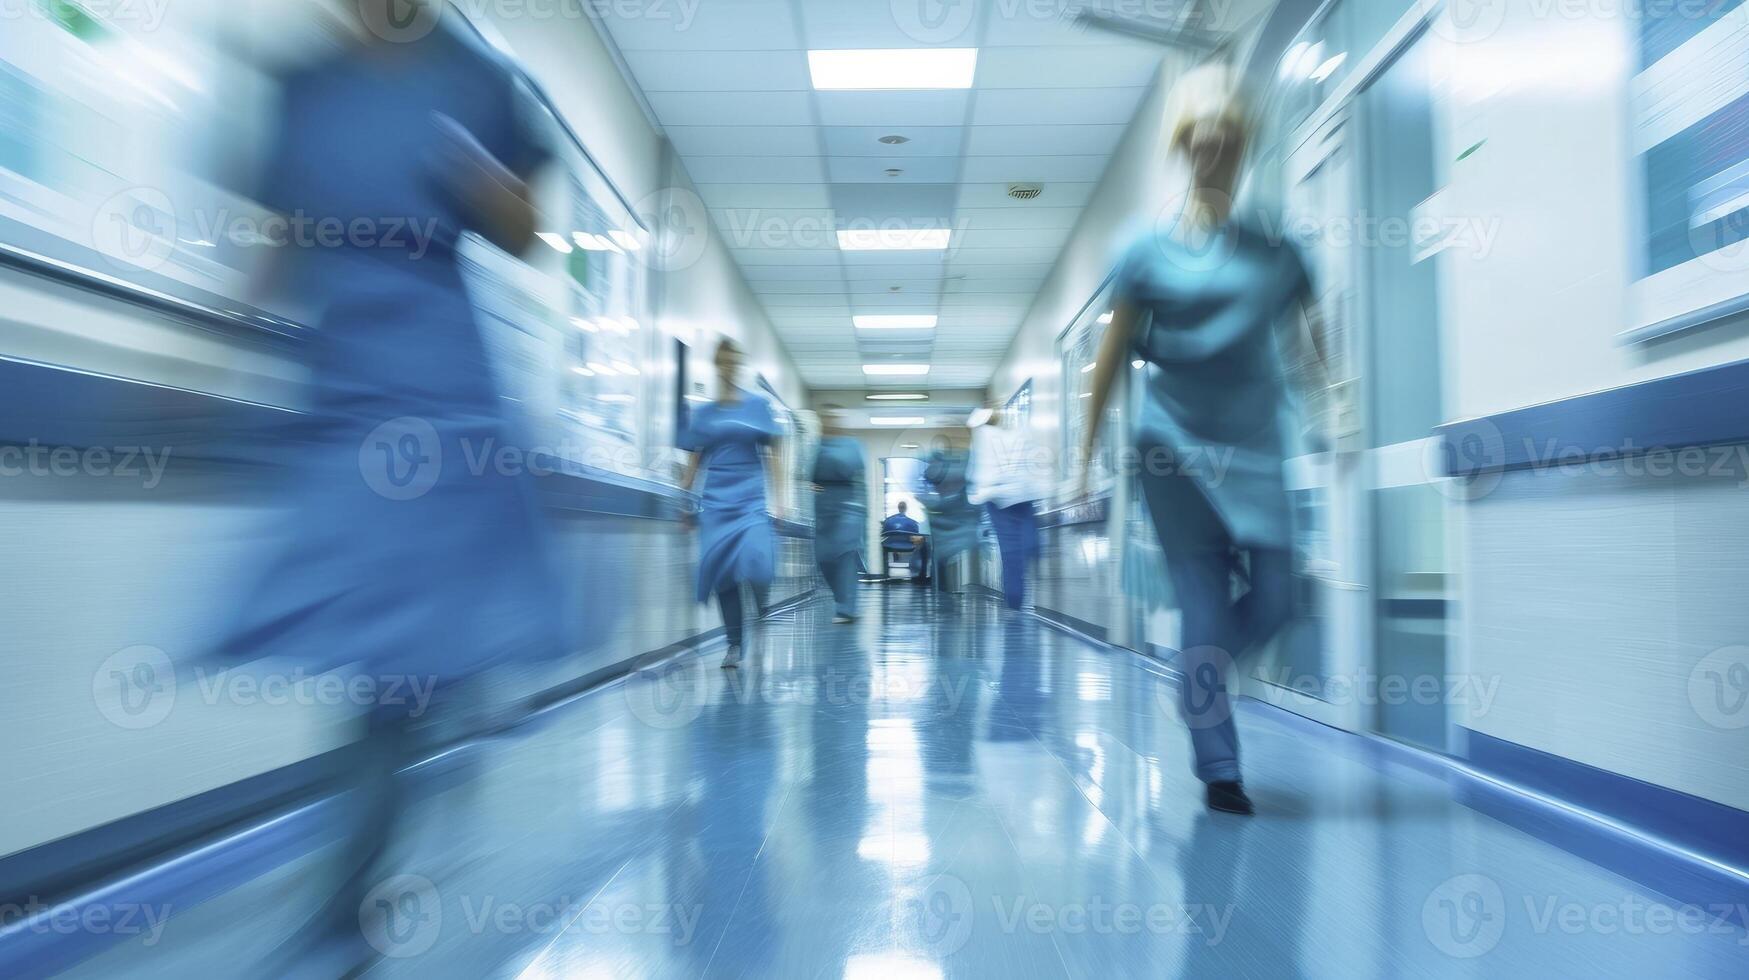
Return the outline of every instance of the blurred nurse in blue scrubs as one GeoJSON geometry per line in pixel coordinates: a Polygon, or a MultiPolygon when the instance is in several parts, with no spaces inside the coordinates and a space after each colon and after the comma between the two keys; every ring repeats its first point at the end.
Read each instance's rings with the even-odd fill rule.
{"type": "Polygon", "coordinates": [[[381,858],[401,825],[406,796],[394,773],[415,760],[428,707],[454,701],[453,689],[492,665],[556,656],[563,650],[558,586],[542,546],[545,532],[530,488],[522,475],[466,465],[482,445],[524,445],[503,411],[457,256],[458,235],[469,230],[514,253],[529,245],[537,221],[526,181],[547,156],[538,118],[502,57],[444,18],[408,23],[393,14],[436,15],[404,0],[365,0],[354,5],[356,39],[329,59],[283,80],[283,104],[261,200],[278,213],[271,273],[263,281],[316,311],[307,349],[312,397],[294,440],[279,448],[289,473],[282,502],[286,517],[271,553],[261,556],[255,586],[234,602],[239,616],[219,652],[232,663],[270,658],[312,672],[344,670],[354,677],[348,691],[369,692],[368,733],[345,768],[358,789],[345,862],[348,877],[320,913],[280,950],[272,975],[341,975],[369,963],[390,940],[369,922],[370,887],[382,879],[381,858]],[[420,28],[396,35],[381,28],[391,22],[420,28]],[[436,692],[430,702],[405,696],[420,689],[436,692]]]}
{"type": "Polygon", "coordinates": [[[704,602],[714,593],[718,600],[729,646],[721,667],[737,668],[742,660],[745,637],[742,585],[750,586],[757,612],[762,615],[775,574],[775,533],[767,502],[767,485],[778,480],[771,445],[782,434],[767,399],[739,387],[746,359],[734,341],[724,338],[717,347],[718,398],[713,402],[694,408],[678,447],[692,454],[682,484],[691,491],[701,473],[705,480],[697,522],[699,541],[697,601],[704,602]]]}
{"type": "Polygon", "coordinates": [[[866,549],[868,525],[868,499],[864,444],[843,429],[843,409],[833,404],[821,412],[823,432],[812,473],[812,482],[815,493],[815,549],[818,563],[835,599],[835,623],[848,624],[857,618],[858,575],[866,549]]]}
{"type": "Polygon", "coordinates": [[[1283,365],[1284,348],[1303,363],[1323,364],[1309,328],[1309,276],[1295,248],[1269,237],[1255,216],[1234,212],[1233,201],[1248,139],[1248,120],[1229,69],[1208,65],[1184,76],[1169,97],[1164,131],[1170,161],[1189,175],[1186,199],[1125,250],[1116,275],[1116,310],[1099,352],[1081,460],[1091,459],[1098,428],[1121,367],[1135,357],[1147,361],[1145,398],[1134,429],[1145,495],[1182,613],[1180,709],[1190,729],[1197,768],[1212,809],[1247,814],[1254,810],[1242,784],[1236,729],[1226,683],[1233,657],[1270,639],[1291,611],[1290,513],[1283,469],[1292,414],[1283,365]],[[1248,583],[1235,598],[1234,579],[1248,583]],[[1210,463],[1230,460],[1220,471],[1210,463]]]}
{"type": "Polygon", "coordinates": [[[921,499],[928,513],[931,532],[931,555],[934,566],[933,575],[938,591],[947,591],[960,585],[948,581],[950,568],[957,556],[976,550],[980,526],[980,511],[968,498],[968,459],[965,453],[944,446],[933,451],[923,475],[927,490],[921,499]]]}

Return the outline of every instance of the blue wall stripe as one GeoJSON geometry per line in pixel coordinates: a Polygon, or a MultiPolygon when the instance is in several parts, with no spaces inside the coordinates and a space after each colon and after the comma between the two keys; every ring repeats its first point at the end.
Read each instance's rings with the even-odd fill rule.
{"type": "Polygon", "coordinates": [[[1591,460],[1642,455],[1653,448],[1669,450],[1749,442],[1749,361],[1741,361],[1493,415],[1449,423],[1435,430],[1443,439],[1445,471],[1448,476],[1472,476],[1491,471],[1549,467],[1591,460]]]}

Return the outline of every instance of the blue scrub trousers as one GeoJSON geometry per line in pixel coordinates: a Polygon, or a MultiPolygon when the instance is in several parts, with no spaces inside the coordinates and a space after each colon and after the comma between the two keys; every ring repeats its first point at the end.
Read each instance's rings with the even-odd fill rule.
{"type": "Polygon", "coordinates": [[[821,560],[818,565],[835,599],[835,611],[836,615],[853,617],[857,615],[858,599],[858,574],[860,567],[860,555],[854,551],[848,551],[836,556],[821,560]]]}
{"type": "MultiPolygon", "coordinates": [[[[743,646],[745,630],[745,615],[740,584],[737,583],[718,590],[716,594],[719,602],[728,645],[738,647],[743,646]]],[[[753,592],[758,618],[763,616],[769,603],[769,585],[750,585],[753,592]]]]}
{"type": "Polygon", "coordinates": [[[1190,731],[1197,777],[1204,782],[1240,781],[1238,737],[1227,682],[1235,658],[1269,639],[1288,619],[1293,605],[1290,551],[1277,548],[1248,548],[1248,589],[1237,601],[1232,596],[1239,549],[1225,525],[1191,477],[1165,476],[1143,479],[1143,487],[1165,555],[1166,570],[1176,592],[1182,623],[1178,664],[1181,674],[1179,709],[1190,731]]]}
{"type": "Polygon", "coordinates": [[[1007,607],[1014,610],[1023,608],[1026,590],[1026,578],[1028,567],[1038,551],[1038,534],[1035,510],[1031,500],[1000,508],[993,503],[987,505],[990,518],[997,538],[1001,562],[1003,591],[1007,607]]]}

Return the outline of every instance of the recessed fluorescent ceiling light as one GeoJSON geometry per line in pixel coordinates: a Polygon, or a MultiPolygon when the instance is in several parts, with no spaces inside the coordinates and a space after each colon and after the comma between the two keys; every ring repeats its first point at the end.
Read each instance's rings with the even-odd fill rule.
{"type": "Polygon", "coordinates": [[[854,229],[837,229],[836,234],[839,247],[842,251],[906,251],[945,250],[950,246],[951,228],[859,228],[854,229]]]}
{"type": "Polygon", "coordinates": [[[889,393],[887,394],[871,394],[866,396],[866,400],[879,401],[924,401],[929,399],[929,395],[921,393],[889,393]]]}
{"type": "Polygon", "coordinates": [[[877,426],[923,426],[927,420],[923,417],[870,417],[870,423],[877,426]]]}
{"type": "Polygon", "coordinates": [[[937,325],[938,315],[893,314],[895,315],[853,315],[853,325],[859,329],[933,329],[937,325]]]}
{"type": "Polygon", "coordinates": [[[862,365],[862,369],[865,375],[878,376],[923,376],[929,374],[930,366],[926,364],[886,363],[862,365]]]}
{"type": "Polygon", "coordinates": [[[810,50],[808,56],[812,85],[817,90],[881,90],[968,89],[972,87],[978,55],[977,48],[902,48],[894,49],[810,50]]]}

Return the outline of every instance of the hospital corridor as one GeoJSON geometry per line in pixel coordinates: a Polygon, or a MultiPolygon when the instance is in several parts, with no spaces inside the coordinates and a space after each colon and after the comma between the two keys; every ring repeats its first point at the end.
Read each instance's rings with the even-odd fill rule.
{"type": "Polygon", "coordinates": [[[1709,0],[0,0],[0,666],[9,747],[0,774],[0,977],[980,980],[986,978],[1749,977],[1749,246],[1749,3],[1709,0]]]}

